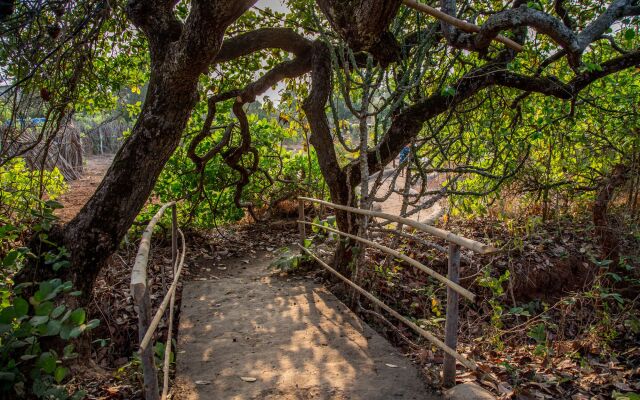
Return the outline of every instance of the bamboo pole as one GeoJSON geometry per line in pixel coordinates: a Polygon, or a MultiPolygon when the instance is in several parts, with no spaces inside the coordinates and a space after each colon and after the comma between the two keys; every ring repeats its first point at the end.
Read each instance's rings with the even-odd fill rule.
{"type": "Polygon", "coordinates": [[[326,205],[333,208],[354,213],[376,217],[411,226],[417,229],[428,233],[452,243],[460,245],[461,247],[469,249],[481,254],[490,254],[498,252],[499,250],[490,245],[483,244],[474,240],[462,237],[448,231],[429,225],[418,222],[411,219],[384,213],[380,212],[360,209],[336,204],[316,199],[304,197],[298,197],[300,199],[326,205]]]}
{"type": "Polygon", "coordinates": [[[375,304],[382,308],[397,319],[404,323],[416,332],[439,348],[459,361],[463,365],[472,370],[476,370],[477,367],[474,361],[468,359],[461,355],[441,341],[429,332],[421,328],[400,314],[368,292],[335,270],[324,262],[312,252],[302,246],[298,245],[301,249],[318,262],[322,266],[375,304]]]}
{"type": "Polygon", "coordinates": [[[475,301],[475,295],[468,290],[460,286],[458,283],[448,279],[430,268],[419,262],[397,251],[385,246],[361,237],[354,235],[348,234],[339,230],[313,223],[304,221],[302,223],[324,229],[369,245],[395,257],[401,259],[431,276],[471,301],[475,301]]]}
{"type": "MultiPolygon", "coordinates": [[[[437,9],[413,0],[403,0],[403,4],[410,8],[427,14],[469,33],[475,33],[479,32],[481,28],[476,25],[460,19],[456,18],[437,9]]],[[[520,44],[502,35],[498,35],[493,40],[497,41],[518,52],[523,51],[523,46],[520,44]]]]}
{"type": "MultiPolygon", "coordinates": [[[[298,199],[298,213],[299,213],[298,217],[299,221],[305,221],[304,200],[300,199],[298,199]]],[[[304,223],[298,223],[299,232],[300,238],[300,242],[299,242],[304,248],[306,236],[306,232],[304,223]]]]}
{"type": "MultiPolygon", "coordinates": [[[[130,287],[134,305],[137,309],[138,319],[138,333],[139,339],[142,343],[143,338],[154,331],[149,329],[150,323],[151,305],[147,280],[147,264],[149,255],[151,239],[155,226],[163,215],[166,209],[176,203],[172,202],[166,204],[161,207],[148,224],[143,233],[132,271],[130,287]]],[[[145,398],[148,400],[155,400],[159,398],[159,392],[157,372],[154,361],[154,355],[151,348],[146,348],[140,350],[140,356],[143,369],[145,398]]]]}
{"type": "MultiPolygon", "coordinates": [[[[184,259],[186,251],[186,247],[183,247],[180,261],[172,283],[167,292],[154,317],[149,325],[149,328],[140,343],[140,350],[143,351],[147,349],[151,341],[153,334],[159,323],[169,303],[172,294],[175,292],[184,263],[184,259]]],[[[178,229],[183,241],[184,237],[182,231],[178,229]]]]}
{"type": "MultiPolygon", "coordinates": [[[[172,228],[171,237],[171,256],[172,254],[171,263],[173,269],[173,273],[175,274],[177,258],[178,254],[178,236],[177,207],[175,203],[172,207],[172,221],[171,230],[172,228]]],[[[166,287],[163,279],[163,289],[166,294],[166,287]]]]}
{"type": "MultiPolygon", "coordinates": [[[[167,338],[165,346],[164,362],[163,367],[163,387],[161,399],[166,400],[168,396],[169,384],[169,371],[172,342],[172,336],[174,313],[176,291],[172,291],[169,308],[169,317],[167,338]]],[[[173,264],[173,270],[174,276],[178,275],[178,271],[184,262],[184,258],[186,253],[186,248],[184,236],[181,230],[176,228],[181,237],[182,248],[182,252],[180,260],[180,265],[177,264],[177,256],[173,264]]]]}
{"type": "MultiPolygon", "coordinates": [[[[445,344],[455,350],[457,346],[458,319],[459,315],[458,298],[458,293],[448,288],[447,291],[447,301],[445,331],[445,344]]],[[[453,244],[449,244],[448,271],[448,278],[455,283],[459,282],[460,252],[460,246],[453,244]]],[[[444,359],[443,372],[443,383],[445,387],[451,387],[455,386],[456,372],[456,359],[445,353],[444,359]]]]}

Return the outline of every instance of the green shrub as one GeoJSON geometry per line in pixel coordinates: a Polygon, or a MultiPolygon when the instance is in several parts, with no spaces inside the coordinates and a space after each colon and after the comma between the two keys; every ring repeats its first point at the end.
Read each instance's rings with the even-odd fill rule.
{"type": "Polygon", "coordinates": [[[13,224],[5,224],[0,229],[1,249],[7,249],[1,259],[2,263],[0,286],[0,398],[31,397],[46,399],[79,399],[85,395],[80,391],[71,395],[63,384],[69,375],[69,370],[65,363],[77,356],[71,341],[99,324],[99,320],[86,321],[86,311],[82,308],[73,307],[71,299],[82,293],[73,290],[72,283],[58,278],[35,282],[28,282],[14,285],[11,277],[22,268],[29,259],[41,258],[45,266],[56,271],[69,266],[67,249],[57,246],[49,240],[48,232],[56,220],[52,210],[61,206],[50,199],[45,202],[35,202],[29,219],[35,222],[29,229],[18,220],[13,224]],[[35,234],[40,243],[47,244],[46,248],[52,249],[40,254],[26,247],[17,247],[16,237],[24,231],[35,234]],[[61,353],[48,346],[53,341],[65,343],[61,353]]]}

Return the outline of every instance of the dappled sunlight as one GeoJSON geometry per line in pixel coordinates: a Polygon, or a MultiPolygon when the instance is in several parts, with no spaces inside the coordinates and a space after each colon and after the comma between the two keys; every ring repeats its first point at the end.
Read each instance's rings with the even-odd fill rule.
{"type": "Polygon", "coordinates": [[[178,376],[183,385],[189,382],[193,392],[187,399],[235,399],[292,398],[363,399],[411,398],[424,398],[424,388],[412,366],[385,341],[357,319],[345,306],[320,285],[305,281],[281,279],[270,275],[264,264],[254,270],[219,281],[190,282],[185,285],[180,330],[178,365],[178,376]],[[420,397],[404,397],[402,392],[413,393],[422,392],[420,397]],[[252,274],[268,275],[257,280],[252,274]],[[398,365],[391,369],[385,364],[398,365]],[[212,308],[218,311],[212,315],[212,308]]]}

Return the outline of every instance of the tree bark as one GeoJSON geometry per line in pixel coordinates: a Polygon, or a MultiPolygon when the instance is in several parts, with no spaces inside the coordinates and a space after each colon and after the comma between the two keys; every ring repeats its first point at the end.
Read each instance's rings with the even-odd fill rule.
{"type": "MultiPolygon", "coordinates": [[[[335,151],[334,144],[325,110],[326,105],[331,88],[331,61],[327,45],[320,41],[316,41],[313,46],[312,65],[311,77],[312,81],[312,87],[308,97],[304,101],[303,108],[311,129],[310,143],[314,146],[318,157],[319,165],[329,190],[332,201],[338,204],[356,207],[356,198],[354,190],[344,170],[340,166],[335,151]]],[[[350,276],[348,265],[352,258],[353,240],[340,240],[334,259],[334,264],[337,270],[345,275],[350,276]]],[[[339,230],[351,234],[357,234],[357,216],[337,209],[336,214],[336,222],[339,230]]]]}
{"type": "MultiPolygon", "coordinates": [[[[160,173],[179,143],[191,113],[198,100],[198,79],[214,60],[221,47],[225,29],[257,0],[221,1],[194,1],[189,16],[183,24],[173,13],[173,2],[157,0],[130,0],[127,5],[128,18],[147,36],[151,58],[151,73],[147,95],[140,115],[129,137],[118,152],[105,176],[93,195],[73,220],[62,227],[55,227],[50,236],[53,241],[66,247],[71,253],[71,265],[64,273],[83,294],[82,301],[87,302],[90,298],[96,277],[118,246],[149,197],[160,173]]],[[[53,273],[39,265],[23,269],[17,281],[28,281],[49,276],[53,273]]]]}
{"type": "Polygon", "coordinates": [[[148,198],[162,169],[179,143],[184,129],[197,100],[197,79],[186,80],[179,77],[168,79],[155,76],[151,79],[145,105],[131,135],[117,153],[111,166],[94,194],[74,219],[65,226],[62,235],[62,242],[72,254],[71,277],[77,288],[86,295],[90,294],[96,277],[110,255],[114,252],[148,198]]]}

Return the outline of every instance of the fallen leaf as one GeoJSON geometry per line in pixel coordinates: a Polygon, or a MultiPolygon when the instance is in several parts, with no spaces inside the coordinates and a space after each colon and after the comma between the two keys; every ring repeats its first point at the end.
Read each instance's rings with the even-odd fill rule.
{"type": "Polygon", "coordinates": [[[255,382],[257,379],[254,377],[241,377],[239,378],[245,382],[255,382]]]}

